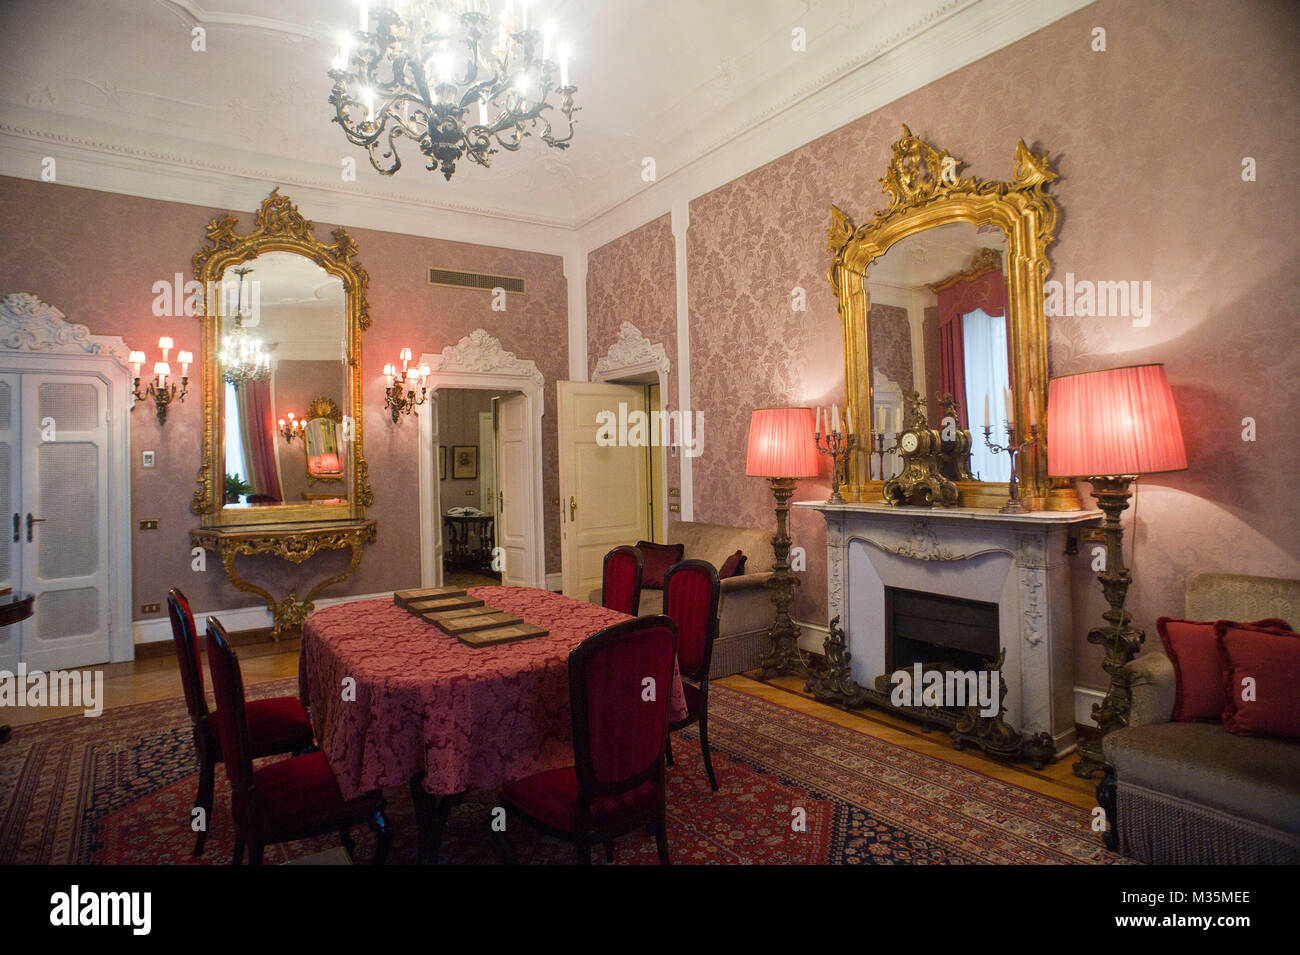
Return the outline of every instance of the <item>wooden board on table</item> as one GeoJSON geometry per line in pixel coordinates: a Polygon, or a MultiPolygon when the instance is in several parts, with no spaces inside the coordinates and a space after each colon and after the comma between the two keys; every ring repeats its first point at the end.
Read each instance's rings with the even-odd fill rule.
{"type": "Polygon", "coordinates": [[[545,636],[549,631],[525,622],[515,624],[495,627],[487,629],[457,634],[458,640],[465,645],[477,648],[497,645],[522,640],[545,636]]]}
{"type": "Polygon", "coordinates": [[[497,611],[493,613],[462,617],[435,623],[439,628],[450,635],[459,636],[470,632],[498,627],[521,624],[523,619],[506,612],[497,611]]]}
{"type": "Polygon", "coordinates": [[[406,608],[411,602],[462,596],[466,594],[466,589],[452,586],[433,588],[417,589],[394,592],[394,605],[406,608]]]}
{"type": "Polygon", "coordinates": [[[467,596],[442,598],[431,600],[413,601],[406,606],[407,611],[418,616],[422,616],[428,613],[470,608],[481,607],[486,603],[481,599],[467,596]]]}
{"type": "Polygon", "coordinates": [[[420,614],[424,619],[439,625],[444,621],[456,620],[479,615],[501,613],[500,609],[487,605],[471,607],[466,607],[449,610],[435,611],[427,611],[420,614]]]}

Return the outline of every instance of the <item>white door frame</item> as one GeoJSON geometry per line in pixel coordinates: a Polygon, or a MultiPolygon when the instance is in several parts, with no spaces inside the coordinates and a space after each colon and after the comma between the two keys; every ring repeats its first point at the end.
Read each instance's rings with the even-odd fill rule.
{"type": "MultiPolygon", "coordinates": [[[[480,328],[438,354],[423,353],[417,363],[426,363],[431,371],[429,386],[434,391],[455,388],[519,392],[525,397],[527,418],[532,421],[533,491],[532,543],[534,574],[532,586],[545,589],[546,583],[542,447],[542,418],[544,414],[544,377],[533,361],[521,359],[503,349],[499,340],[480,328]]],[[[421,587],[434,587],[436,554],[432,521],[438,519],[438,477],[434,456],[433,427],[430,401],[418,406],[416,413],[419,431],[419,499],[421,587]]]]}
{"type": "Polygon", "coordinates": [[[130,485],[130,447],[131,375],[126,363],[130,351],[120,337],[92,336],[86,326],[68,322],[62,312],[29,293],[12,293],[0,300],[0,371],[14,373],[35,372],[88,375],[99,378],[107,386],[108,460],[108,494],[107,498],[109,533],[110,662],[133,661],[131,529],[130,485]]]}
{"type": "MultiPolygon", "coordinates": [[[[591,378],[592,382],[626,383],[626,379],[639,377],[653,373],[658,377],[661,410],[667,411],[669,397],[667,380],[670,369],[670,362],[664,344],[650,342],[631,322],[622,322],[617,339],[604,356],[598,360],[591,378]]],[[[660,485],[657,496],[659,503],[658,525],[666,541],[668,522],[668,449],[661,446],[660,485]]]]}

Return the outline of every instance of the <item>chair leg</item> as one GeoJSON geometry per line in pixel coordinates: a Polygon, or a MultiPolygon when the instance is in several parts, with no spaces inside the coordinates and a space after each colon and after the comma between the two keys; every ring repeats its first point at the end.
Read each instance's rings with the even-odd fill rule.
{"type": "Polygon", "coordinates": [[[670,865],[670,861],[669,854],[666,831],[666,813],[660,812],[654,820],[656,845],[657,847],[659,860],[661,865],[670,865]]]}
{"type": "Polygon", "coordinates": [[[249,857],[249,864],[259,866],[263,865],[263,860],[264,846],[258,843],[250,843],[248,847],[249,857]]]}
{"type": "Polygon", "coordinates": [[[208,828],[211,824],[214,787],[215,765],[204,756],[201,760],[200,777],[195,802],[195,806],[203,810],[203,818],[204,828],[197,833],[196,842],[193,854],[196,858],[202,855],[205,845],[208,828]]]}
{"type": "Polygon", "coordinates": [[[377,810],[370,822],[370,826],[375,835],[376,843],[372,865],[381,865],[385,863],[391,843],[392,835],[391,828],[382,810],[377,810]]]}
{"type": "Polygon", "coordinates": [[[666,741],[665,752],[666,764],[670,767],[674,765],[674,761],[671,742],[671,731],[667,734],[666,741]]]}
{"type": "Polygon", "coordinates": [[[591,848],[589,843],[580,841],[575,844],[576,862],[579,865],[591,865],[591,848]]]}
{"type": "Polygon", "coordinates": [[[231,865],[234,866],[239,866],[243,864],[245,844],[241,836],[236,835],[231,865]]]}
{"type": "Polygon", "coordinates": [[[612,864],[615,860],[614,842],[611,840],[607,840],[604,844],[606,858],[606,862],[612,864]]]}
{"type": "Polygon", "coordinates": [[[707,711],[701,713],[699,724],[699,735],[702,754],[707,776],[712,790],[716,792],[719,788],[714,771],[711,758],[711,752],[708,741],[708,728],[707,711]]]}

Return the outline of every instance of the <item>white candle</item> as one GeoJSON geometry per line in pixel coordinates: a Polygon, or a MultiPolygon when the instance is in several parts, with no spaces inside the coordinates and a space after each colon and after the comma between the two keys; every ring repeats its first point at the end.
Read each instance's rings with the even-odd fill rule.
{"type": "Polygon", "coordinates": [[[561,87],[566,87],[570,85],[568,68],[569,50],[567,46],[562,46],[559,51],[560,59],[561,87]]]}
{"type": "Polygon", "coordinates": [[[990,407],[989,394],[986,392],[984,396],[984,426],[986,430],[989,428],[990,412],[990,407]]]}
{"type": "Polygon", "coordinates": [[[1013,427],[1015,418],[1014,411],[1014,396],[1011,388],[1004,388],[1004,398],[1006,409],[1006,422],[1013,427]]]}
{"type": "Polygon", "coordinates": [[[851,406],[846,406],[846,426],[847,434],[852,435],[854,431],[851,406]]]}
{"type": "Polygon", "coordinates": [[[1038,419],[1035,401],[1035,392],[1030,388],[1028,399],[1028,418],[1030,426],[1035,427],[1038,425],[1038,419]]]}
{"type": "Polygon", "coordinates": [[[170,368],[168,363],[164,361],[155,362],[154,368],[154,372],[157,377],[158,387],[161,388],[165,387],[166,378],[170,373],[170,368]]]}
{"type": "Polygon", "coordinates": [[[180,361],[182,368],[182,377],[188,377],[188,368],[192,361],[193,357],[191,352],[187,351],[180,351],[178,354],[178,360],[180,361]]]}
{"type": "Polygon", "coordinates": [[[359,8],[359,23],[361,32],[366,32],[368,25],[368,5],[367,0],[361,0],[359,8]]]}
{"type": "Polygon", "coordinates": [[[831,429],[832,433],[838,434],[840,431],[840,417],[837,403],[832,405],[832,420],[831,429]]]}
{"type": "Polygon", "coordinates": [[[822,411],[819,405],[815,409],[815,435],[820,436],[822,429],[821,421],[822,411]]]}

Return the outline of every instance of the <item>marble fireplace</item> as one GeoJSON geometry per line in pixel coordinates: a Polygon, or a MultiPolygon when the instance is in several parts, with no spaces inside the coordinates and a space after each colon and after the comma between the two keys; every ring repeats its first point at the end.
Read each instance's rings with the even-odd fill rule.
{"type": "Polygon", "coordinates": [[[1072,529],[1100,521],[1099,511],[1036,511],[1018,515],[1000,514],[996,509],[899,507],[882,504],[838,504],[803,502],[792,505],[818,511],[826,518],[828,618],[839,616],[850,654],[853,681],[869,688],[887,669],[887,626],[889,597],[900,590],[996,606],[997,636],[1005,657],[1002,673],[1007,686],[1004,717],[1008,723],[1025,733],[1048,732],[1060,756],[1075,745],[1074,688],[1074,635],[1071,630],[1070,579],[1072,561],[1065,552],[1072,529]]]}

